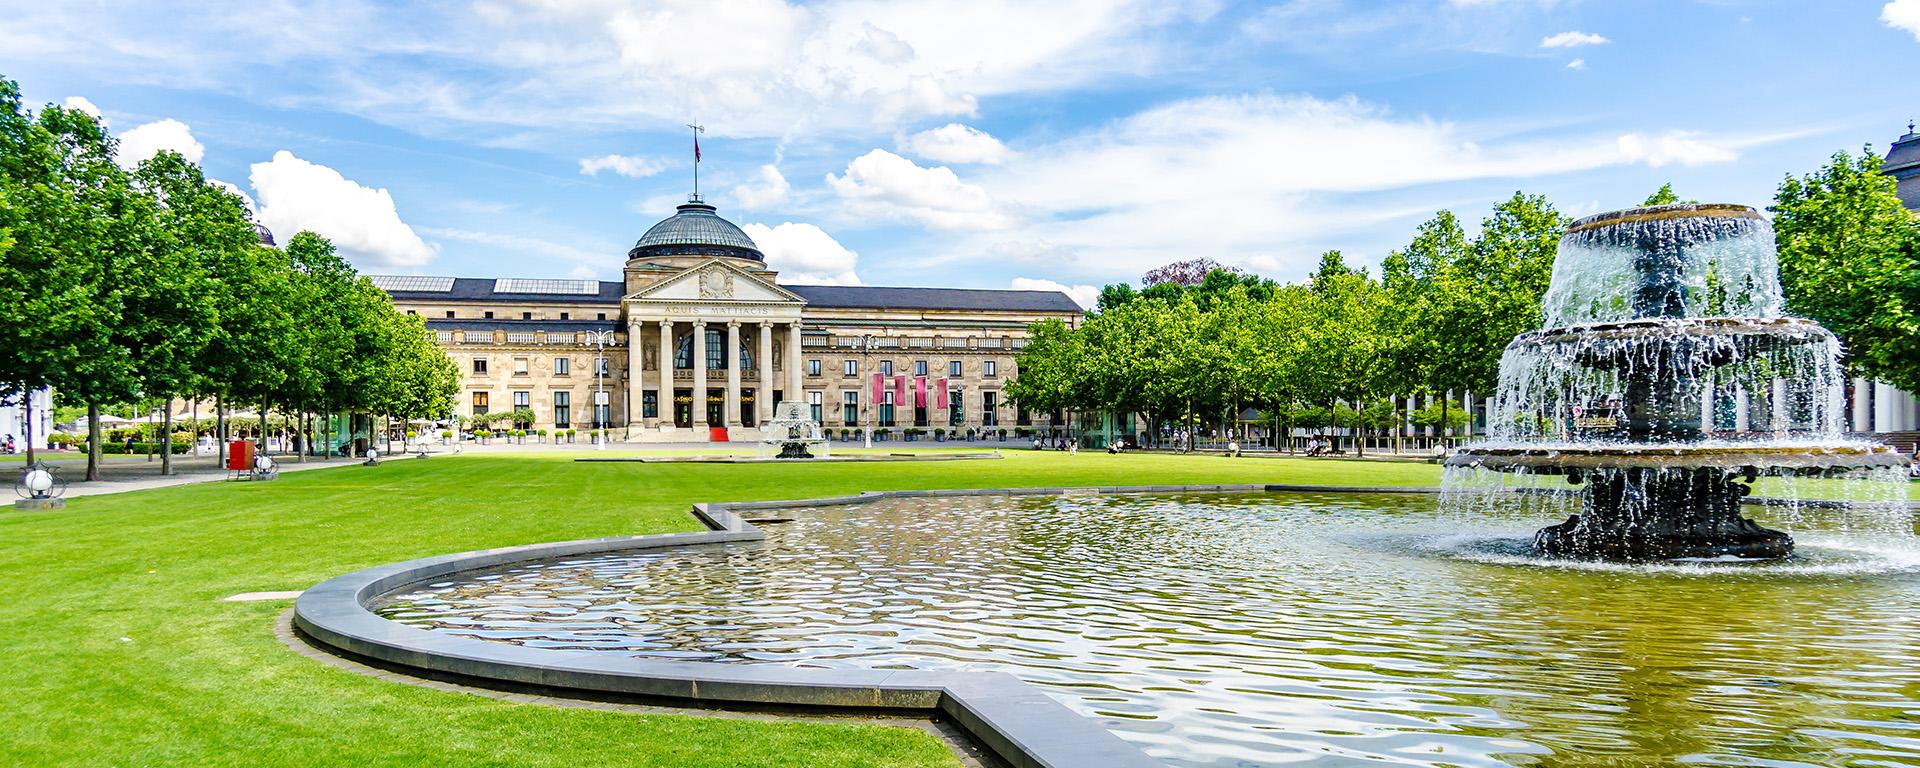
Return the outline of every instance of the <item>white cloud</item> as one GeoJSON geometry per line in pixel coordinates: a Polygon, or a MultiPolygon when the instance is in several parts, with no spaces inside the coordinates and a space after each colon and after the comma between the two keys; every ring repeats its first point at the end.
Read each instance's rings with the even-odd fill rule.
{"type": "Polygon", "coordinates": [[[861,281],[856,272],[858,254],[846,248],[817,226],[806,223],[787,222],[771,227],[756,223],[748,223],[742,228],[767,257],[768,266],[780,272],[780,283],[831,285],[859,285],[861,281]]]}
{"type": "Polygon", "coordinates": [[[1578,31],[1567,31],[1542,38],[1539,47],[1548,49],[1563,48],[1573,48],[1585,46],[1608,44],[1611,40],[1598,34],[1578,31]]]}
{"type": "Polygon", "coordinates": [[[240,197],[248,211],[257,213],[257,205],[252,196],[239,186],[232,183],[217,179],[207,178],[209,183],[222,187],[227,191],[240,197]]]}
{"type": "Polygon", "coordinates": [[[748,183],[735,186],[732,191],[732,195],[740,207],[747,210],[760,210],[774,208],[786,204],[791,186],[788,181],[774,164],[760,166],[756,179],[748,183]]]}
{"type": "Polygon", "coordinates": [[[665,167],[663,163],[654,159],[612,154],[598,157],[584,158],[579,161],[580,173],[584,175],[597,175],[602,171],[609,171],[618,175],[634,178],[643,178],[660,173],[665,167]]]}
{"type": "Polygon", "coordinates": [[[857,214],[873,213],[886,216],[910,218],[937,229],[992,229],[1010,226],[1013,221],[980,186],[964,182],[950,169],[943,166],[924,168],[907,159],[881,149],[874,149],[849,163],[843,175],[828,174],[826,180],[829,186],[845,200],[862,204],[857,214]]]}
{"type": "Polygon", "coordinates": [[[1585,60],[1580,58],[1574,58],[1566,64],[1566,69],[1577,70],[1585,70],[1587,67],[1585,60]]]}
{"type": "Polygon", "coordinates": [[[523,133],[669,128],[697,115],[719,136],[777,137],[821,127],[888,128],[917,118],[971,116],[985,97],[1065,89],[1116,75],[1142,76],[1172,65],[1185,66],[1165,28],[1213,12],[1213,3],[1165,3],[1154,0],[1065,0],[1051,4],[1012,0],[913,0],[909,2],[741,0],[665,0],[644,4],[603,0],[485,0],[474,4],[292,3],[133,5],[105,15],[89,4],[47,3],[10,14],[0,45],[16,57],[120,82],[242,93],[284,107],[335,110],[433,135],[457,135],[479,142],[523,133]]]}
{"type": "Polygon", "coordinates": [[[1893,0],[1882,7],[1880,20],[1888,26],[1909,32],[1920,40],[1920,0],[1893,0]]]}
{"type": "Polygon", "coordinates": [[[577,279],[598,279],[598,271],[590,265],[582,264],[574,267],[568,274],[570,278],[577,279]]]}
{"type": "Polygon", "coordinates": [[[282,149],[270,161],[251,165],[250,181],[260,200],[259,219],[284,240],[305,229],[329,238],[341,251],[363,266],[413,268],[425,265],[439,255],[437,248],[426,243],[400,218],[393,200],[386,188],[368,188],[346,178],[332,168],[301,159],[282,149]]]}
{"type": "Polygon", "coordinates": [[[1620,136],[1617,143],[1621,156],[1630,162],[1640,162],[1656,168],[1671,164],[1685,165],[1689,166],[1733,161],[1739,156],[1734,149],[1709,143],[1698,138],[1698,134],[1691,132],[1670,132],[1659,136],[1648,136],[1636,133],[1620,136]]]}
{"type": "Polygon", "coordinates": [[[131,169],[143,161],[163,151],[176,151],[191,163],[199,163],[204,155],[205,147],[192,136],[189,125],[170,118],[140,125],[118,136],[119,145],[115,158],[116,162],[126,168],[131,169]]]}
{"type": "Polygon", "coordinates": [[[1051,280],[1021,277],[1016,277],[1011,282],[1010,287],[1015,290],[1044,291],[1058,291],[1067,295],[1084,309],[1092,309],[1098,302],[1100,288],[1092,285],[1067,285],[1051,280]]]}
{"type": "Polygon", "coordinates": [[[945,126],[916,133],[900,142],[900,150],[937,162],[997,164],[1007,159],[1012,154],[1003,143],[986,132],[958,123],[951,123],[945,126]]]}
{"type": "Polygon", "coordinates": [[[67,109],[80,111],[92,116],[103,126],[108,124],[100,108],[88,99],[81,96],[70,96],[62,101],[62,106],[67,109]]]}

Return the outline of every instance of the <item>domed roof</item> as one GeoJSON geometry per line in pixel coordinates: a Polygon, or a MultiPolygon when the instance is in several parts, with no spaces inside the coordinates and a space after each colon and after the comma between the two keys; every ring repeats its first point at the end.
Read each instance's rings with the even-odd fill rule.
{"type": "Polygon", "coordinates": [[[629,258],[677,255],[722,256],[764,261],[764,257],[755,244],[738,226],[718,216],[714,207],[696,199],[677,207],[676,214],[654,225],[636,243],[629,253],[629,258]]]}
{"type": "Polygon", "coordinates": [[[253,228],[258,240],[261,245],[272,247],[278,247],[273,234],[264,224],[257,222],[253,222],[253,228]]]}

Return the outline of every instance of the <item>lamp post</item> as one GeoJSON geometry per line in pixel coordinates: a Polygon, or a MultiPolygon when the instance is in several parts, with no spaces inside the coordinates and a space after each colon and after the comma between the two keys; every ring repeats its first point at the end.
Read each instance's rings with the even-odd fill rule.
{"type": "Polygon", "coordinates": [[[596,346],[597,354],[595,362],[596,388],[593,406],[594,413],[593,420],[595,435],[595,450],[606,450],[606,428],[601,419],[602,409],[607,407],[604,385],[604,377],[606,370],[605,347],[614,341],[614,333],[611,329],[601,331],[590,331],[586,333],[586,343],[596,346]]]}
{"type": "MultiPolygon", "coordinates": [[[[863,448],[872,449],[873,424],[866,411],[868,407],[877,407],[877,403],[868,403],[868,401],[877,399],[877,395],[870,392],[870,397],[860,399],[863,404],[861,418],[864,429],[863,448]]],[[[869,378],[873,375],[871,359],[874,346],[874,338],[872,334],[862,334],[861,339],[861,344],[863,355],[863,368],[869,378]]]]}

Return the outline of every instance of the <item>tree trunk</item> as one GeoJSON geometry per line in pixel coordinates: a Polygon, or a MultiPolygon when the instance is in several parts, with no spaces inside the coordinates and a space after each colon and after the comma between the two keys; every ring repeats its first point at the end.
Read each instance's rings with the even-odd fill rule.
{"type": "Polygon", "coordinates": [[[150,463],[153,459],[153,420],[150,410],[147,416],[146,441],[146,460],[150,463]]]}
{"type": "Polygon", "coordinates": [[[216,466],[224,468],[227,462],[226,457],[227,446],[226,435],[226,412],[223,400],[216,400],[216,427],[214,435],[216,442],[216,466]]]}
{"type": "Polygon", "coordinates": [[[159,437],[161,460],[161,475],[166,476],[172,474],[171,433],[172,416],[171,409],[171,396],[165,401],[162,425],[162,433],[159,437]]]}
{"type": "Polygon", "coordinates": [[[100,477],[100,465],[103,452],[102,447],[102,431],[99,419],[99,407],[97,403],[89,402],[87,411],[89,420],[89,441],[86,481],[98,481],[100,477]]]}
{"type": "Polygon", "coordinates": [[[1440,423],[1440,437],[1442,450],[1444,451],[1448,444],[1448,437],[1451,431],[1449,413],[1450,397],[1442,395],[1442,407],[1440,423]]]}
{"type": "Polygon", "coordinates": [[[1356,399],[1355,454],[1356,458],[1364,456],[1364,444],[1368,426],[1362,412],[1363,402],[1356,399]]]}

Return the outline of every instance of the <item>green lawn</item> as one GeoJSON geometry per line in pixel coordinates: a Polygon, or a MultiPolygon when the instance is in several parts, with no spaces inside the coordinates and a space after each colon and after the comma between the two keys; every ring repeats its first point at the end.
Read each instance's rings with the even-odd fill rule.
{"type": "Polygon", "coordinates": [[[289,602],[221,603],[217,598],[245,591],[295,590],[355,569],[427,555],[544,541],[696,529],[687,509],[694,501],[797,498],[903,488],[1238,482],[1429,485],[1437,482],[1437,467],[1419,464],[1009,451],[998,461],[824,465],[574,463],[571,454],[447,457],[285,474],[274,484],[215,483],[70,500],[67,510],[0,513],[0,688],[8,705],[0,723],[0,765],[387,766],[910,766],[954,764],[944,745],[921,731],[840,721],[777,722],[680,715],[640,715],[514,703],[375,680],[303,658],[274,640],[271,625],[289,602]]]}

